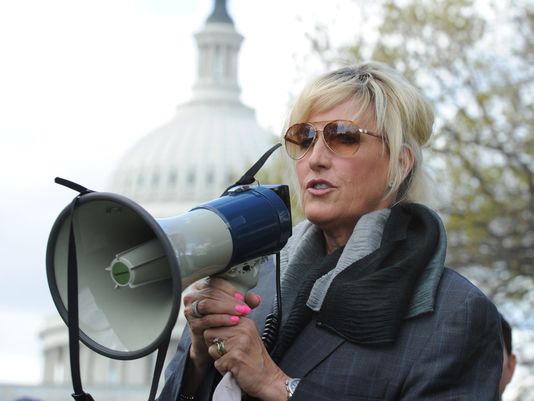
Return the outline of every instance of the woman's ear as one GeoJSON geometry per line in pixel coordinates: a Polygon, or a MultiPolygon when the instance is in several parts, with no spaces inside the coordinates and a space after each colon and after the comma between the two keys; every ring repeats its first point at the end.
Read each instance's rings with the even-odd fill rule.
{"type": "Polygon", "coordinates": [[[411,149],[408,145],[404,144],[400,153],[399,158],[399,164],[401,168],[403,176],[403,181],[408,176],[411,171],[413,167],[414,162],[414,158],[413,153],[411,149]]]}

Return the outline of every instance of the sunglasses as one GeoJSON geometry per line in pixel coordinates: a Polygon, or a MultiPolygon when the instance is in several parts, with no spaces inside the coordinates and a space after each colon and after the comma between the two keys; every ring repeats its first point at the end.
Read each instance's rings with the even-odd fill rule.
{"type": "Polygon", "coordinates": [[[313,125],[326,122],[310,123],[298,123],[289,127],[284,137],[286,151],[292,159],[298,160],[304,157],[317,140],[319,130],[323,133],[323,139],[327,148],[335,154],[341,156],[352,156],[358,151],[361,140],[361,134],[369,135],[378,139],[383,140],[382,136],[359,127],[354,121],[342,120],[335,120],[326,123],[321,131],[313,125]]]}

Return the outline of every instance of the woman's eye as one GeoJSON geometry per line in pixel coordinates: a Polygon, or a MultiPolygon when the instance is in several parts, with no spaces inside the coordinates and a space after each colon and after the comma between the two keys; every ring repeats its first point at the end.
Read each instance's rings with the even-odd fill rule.
{"type": "Polygon", "coordinates": [[[337,142],[343,144],[355,144],[359,143],[359,134],[351,133],[337,133],[335,137],[337,142]]]}
{"type": "Polygon", "coordinates": [[[304,138],[306,139],[302,139],[299,143],[299,146],[304,149],[307,149],[310,145],[311,147],[312,141],[313,143],[313,138],[304,138]]]}

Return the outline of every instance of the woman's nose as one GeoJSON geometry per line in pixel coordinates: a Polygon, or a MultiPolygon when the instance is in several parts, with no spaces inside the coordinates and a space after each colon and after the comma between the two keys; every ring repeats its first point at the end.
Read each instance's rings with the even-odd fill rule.
{"type": "Polygon", "coordinates": [[[330,158],[330,151],[325,142],[323,134],[320,130],[317,135],[321,137],[316,137],[315,141],[312,143],[311,148],[308,152],[309,153],[308,157],[308,161],[310,164],[310,166],[321,166],[328,162],[330,158]]]}

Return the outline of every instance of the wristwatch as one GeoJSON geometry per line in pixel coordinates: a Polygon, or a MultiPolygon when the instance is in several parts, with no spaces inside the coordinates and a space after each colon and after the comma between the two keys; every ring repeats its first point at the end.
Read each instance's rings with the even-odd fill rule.
{"type": "Polygon", "coordinates": [[[286,389],[288,393],[288,399],[291,399],[301,379],[299,378],[288,378],[286,381],[286,389]]]}

